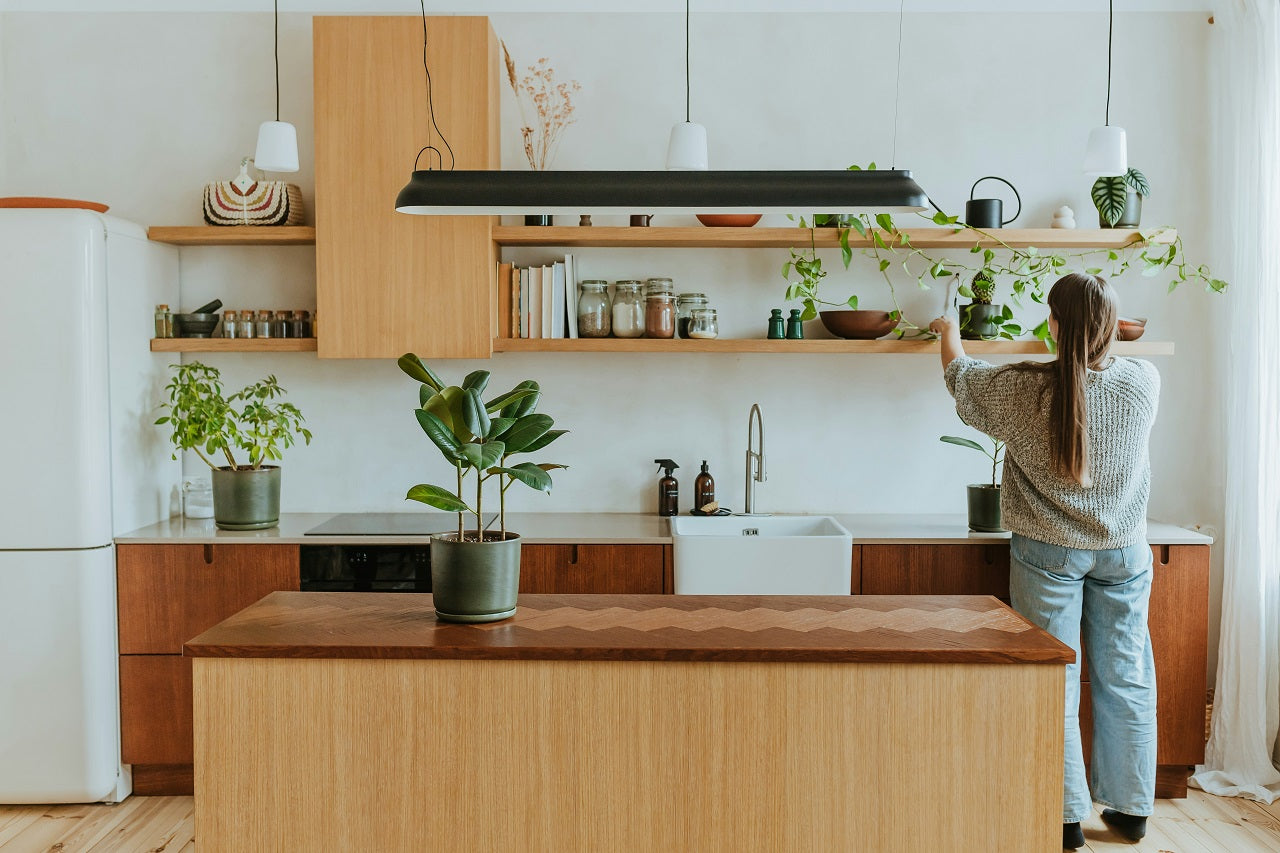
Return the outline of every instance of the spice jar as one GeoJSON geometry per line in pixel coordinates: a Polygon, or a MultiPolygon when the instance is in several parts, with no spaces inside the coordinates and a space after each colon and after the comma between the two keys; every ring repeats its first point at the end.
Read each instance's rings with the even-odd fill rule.
{"type": "Polygon", "coordinates": [[[270,311],[266,310],[259,310],[255,312],[254,327],[256,337],[261,338],[269,338],[274,337],[274,331],[272,327],[272,315],[270,311]]]}
{"type": "Polygon", "coordinates": [[[254,338],[256,332],[253,312],[247,309],[240,312],[239,316],[237,332],[237,337],[244,339],[254,338]]]}
{"type": "Polygon", "coordinates": [[[292,332],[291,336],[297,338],[312,338],[312,333],[310,312],[306,310],[294,310],[291,323],[292,332]]]}
{"type": "Polygon", "coordinates": [[[693,309],[689,324],[688,337],[692,339],[714,339],[718,337],[718,322],[716,309],[708,308],[693,309]]]}
{"type": "Polygon", "coordinates": [[[646,308],[645,337],[670,339],[675,337],[675,297],[669,293],[658,293],[646,296],[646,308]]]}
{"type": "Polygon", "coordinates": [[[677,331],[680,338],[689,338],[689,322],[692,310],[708,307],[708,298],[702,293],[684,293],[677,296],[677,331]]]}
{"type": "Polygon", "coordinates": [[[645,283],[645,290],[646,296],[653,295],[674,294],[674,287],[672,279],[668,278],[648,278],[645,283]]]}
{"type": "Polygon", "coordinates": [[[637,338],[645,335],[646,325],[645,305],[641,294],[642,286],[641,282],[634,280],[623,280],[615,282],[615,291],[612,306],[612,332],[615,337],[624,338],[637,338]]]}
{"type": "Polygon", "coordinates": [[[602,338],[610,335],[612,324],[612,311],[607,289],[607,282],[600,280],[583,280],[579,286],[580,291],[577,307],[577,319],[578,333],[581,338],[602,338]]]}
{"type": "Polygon", "coordinates": [[[277,310],[274,314],[272,320],[272,334],[274,337],[285,338],[292,337],[292,312],[287,310],[277,310]]]}
{"type": "Polygon", "coordinates": [[[172,316],[168,304],[157,304],[155,308],[154,321],[156,338],[170,338],[174,337],[172,316]]]}
{"type": "Polygon", "coordinates": [[[224,338],[234,339],[238,337],[238,311],[234,310],[225,310],[222,316],[222,334],[224,338]]]}

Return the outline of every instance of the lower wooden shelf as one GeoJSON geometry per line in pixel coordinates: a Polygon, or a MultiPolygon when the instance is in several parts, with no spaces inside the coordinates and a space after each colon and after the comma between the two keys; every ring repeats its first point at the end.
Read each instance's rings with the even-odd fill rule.
{"type": "MultiPolygon", "coordinates": [[[[688,340],[599,338],[593,339],[499,339],[493,341],[493,352],[638,353],[760,353],[807,354],[939,354],[938,341],[888,340],[799,340],[734,339],[688,340]]],[[[1042,342],[1032,341],[965,341],[964,348],[968,354],[1048,354],[1042,342]]],[[[1173,355],[1173,342],[1147,342],[1116,342],[1112,349],[1114,355],[1173,355]]]]}
{"type": "Polygon", "coordinates": [[[150,340],[150,351],[155,352],[313,352],[318,348],[316,338],[165,338],[150,340]]]}

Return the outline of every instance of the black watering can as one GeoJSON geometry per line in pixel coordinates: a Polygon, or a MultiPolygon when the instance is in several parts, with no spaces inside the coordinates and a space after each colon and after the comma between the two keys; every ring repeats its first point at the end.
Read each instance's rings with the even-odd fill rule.
{"type": "Polygon", "coordinates": [[[1016,189],[1008,180],[995,176],[987,176],[976,180],[971,190],[971,196],[965,206],[965,223],[971,227],[989,229],[999,228],[1016,220],[1021,211],[1021,201],[1016,189]],[[997,198],[988,198],[978,199],[972,198],[978,184],[989,179],[1000,181],[1009,186],[1014,193],[1018,206],[1017,211],[1011,219],[1002,221],[1002,200],[997,198]]]}

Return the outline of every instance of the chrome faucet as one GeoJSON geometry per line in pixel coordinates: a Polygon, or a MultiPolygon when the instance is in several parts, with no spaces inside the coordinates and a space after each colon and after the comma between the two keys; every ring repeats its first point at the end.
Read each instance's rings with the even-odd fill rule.
{"type": "Polygon", "coordinates": [[[744,507],[744,515],[755,515],[754,496],[754,483],[766,481],[764,446],[764,431],[761,411],[758,404],[753,404],[749,413],[748,444],[746,455],[744,507]],[[758,451],[752,449],[756,425],[759,429],[758,451]]]}

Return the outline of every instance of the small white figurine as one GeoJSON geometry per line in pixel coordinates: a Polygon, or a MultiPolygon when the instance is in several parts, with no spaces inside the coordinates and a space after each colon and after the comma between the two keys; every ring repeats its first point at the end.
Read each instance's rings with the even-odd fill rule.
{"type": "Polygon", "coordinates": [[[1051,224],[1051,228],[1072,229],[1076,228],[1074,213],[1069,206],[1063,205],[1054,212],[1051,224]]]}

